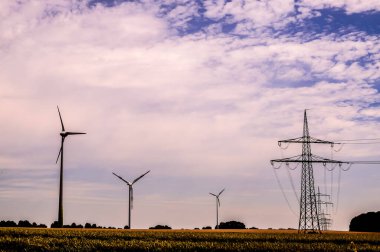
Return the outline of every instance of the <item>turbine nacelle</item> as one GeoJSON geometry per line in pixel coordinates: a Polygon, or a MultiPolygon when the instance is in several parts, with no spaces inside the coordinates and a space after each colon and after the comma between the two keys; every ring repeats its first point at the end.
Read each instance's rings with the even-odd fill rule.
{"type": "Polygon", "coordinates": [[[219,196],[224,192],[225,188],[218,193],[219,194],[209,193],[209,194],[215,197],[216,197],[218,207],[219,205],[220,207],[220,201],[219,196]]]}
{"type": "Polygon", "coordinates": [[[59,152],[58,156],[57,157],[56,164],[58,161],[60,156],[61,156],[63,149],[63,143],[66,137],[70,135],[74,135],[85,134],[87,133],[79,132],[66,132],[64,126],[60,111],[58,105],[57,107],[60,119],[62,130],[62,132],[60,134],[62,138],[61,146],[59,152]]]}

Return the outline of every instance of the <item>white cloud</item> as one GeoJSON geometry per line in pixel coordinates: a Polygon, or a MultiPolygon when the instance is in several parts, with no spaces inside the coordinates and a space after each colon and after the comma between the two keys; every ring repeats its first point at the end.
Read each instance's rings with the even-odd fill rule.
{"type": "Polygon", "coordinates": [[[310,9],[318,9],[333,8],[337,8],[344,9],[348,14],[364,12],[369,11],[380,11],[380,5],[379,1],[375,0],[368,0],[364,1],[360,0],[323,0],[317,1],[307,0],[303,0],[298,3],[302,6],[308,7],[310,9]]]}
{"type": "Polygon", "coordinates": [[[294,5],[293,1],[245,1],[245,0],[225,2],[224,0],[214,1],[216,0],[205,1],[206,12],[205,15],[210,18],[215,19],[221,19],[227,15],[231,15],[233,22],[239,22],[243,21],[251,23],[253,27],[258,27],[262,26],[271,25],[274,23],[282,21],[283,19],[294,11],[294,5]]]}

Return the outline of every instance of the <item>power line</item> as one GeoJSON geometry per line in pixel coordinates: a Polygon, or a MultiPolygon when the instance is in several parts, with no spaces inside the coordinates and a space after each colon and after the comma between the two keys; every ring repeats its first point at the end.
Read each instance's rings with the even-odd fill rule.
{"type": "Polygon", "coordinates": [[[333,141],[335,142],[343,142],[358,141],[373,141],[380,140],[380,138],[363,138],[359,139],[352,139],[338,140],[333,141]]]}
{"type": "Polygon", "coordinates": [[[297,217],[297,215],[293,208],[292,207],[287,197],[280,181],[278,175],[276,171],[278,169],[273,169],[275,176],[277,182],[279,187],[286,202],[288,206],[288,207],[295,216],[297,217]]]}

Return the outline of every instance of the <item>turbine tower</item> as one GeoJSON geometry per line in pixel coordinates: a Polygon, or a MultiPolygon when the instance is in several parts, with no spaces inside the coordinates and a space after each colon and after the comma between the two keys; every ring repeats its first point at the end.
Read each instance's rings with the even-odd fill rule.
{"type": "Polygon", "coordinates": [[[218,210],[220,206],[220,201],[219,197],[223,192],[226,189],[224,189],[220,191],[219,194],[208,193],[211,195],[216,197],[216,225],[215,229],[219,229],[218,211],[218,210]]]}
{"type": "Polygon", "coordinates": [[[59,157],[61,157],[60,161],[60,178],[59,197],[58,217],[58,227],[62,227],[63,225],[63,201],[62,203],[63,197],[63,167],[64,141],[67,136],[72,135],[86,134],[87,133],[77,132],[66,132],[65,129],[61,115],[60,111],[58,105],[57,107],[60,119],[62,130],[60,134],[61,138],[61,145],[59,153],[56,162],[57,164],[59,157]]]}
{"type": "Polygon", "coordinates": [[[129,182],[125,180],[120,176],[114,173],[112,174],[114,175],[127,184],[129,188],[129,204],[128,221],[128,226],[130,230],[131,228],[131,210],[133,207],[133,186],[134,184],[148,173],[151,171],[149,170],[132,181],[132,183],[129,182]]]}

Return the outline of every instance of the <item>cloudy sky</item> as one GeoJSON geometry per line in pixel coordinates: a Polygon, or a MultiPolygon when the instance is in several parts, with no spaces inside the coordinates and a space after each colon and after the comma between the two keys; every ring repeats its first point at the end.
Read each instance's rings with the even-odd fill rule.
{"type": "MultiPolygon", "coordinates": [[[[297,196],[300,186],[300,166],[293,171],[284,166],[275,172],[268,160],[300,154],[300,146],[292,145],[284,151],[279,148],[276,141],[302,136],[303,110],[308,108],[310,135],[326,140],[368,139],[379,138],[380,102],[380,2],[376,0],[233,0],[135,0],[3,0],[0,5],[0,219],[17,221],[23,218],[48,225],[57,219],[58,201],[59,165],[55,163],[60,144],[60,124],[56,106],[60,107],[66,130],[87,132],[87,135],[69,136],[65,142],[64,197],[64,224],[92,222],[104,226],[123,227],[127,222],[127,186],[112,175],[114,171],[127,179],[132,179],[148,170],[152,171],[136,184],[132,224],[133,228],[146,228],[158,224],[165,224],[177,228],[191,228],[215,225],[215,199],[207,193],[227,188],[221,197],[220,220],[239,220],[247,225],[262,228],[298,227],[297,196]]],[[[342,171],[337,167],[331,172],[322,166],[314,166],[316,183],[324,193],[332,194],[333,229],[347,230],[351,218],[360,213],[380,210],[380,170],[378,165],[353,165],[349,171],[342,171]]],[[[377,144],[347,145],[337,152],[328,146],[312,146],[314,154],[341,160],[380,160],[377,144]]]]}

